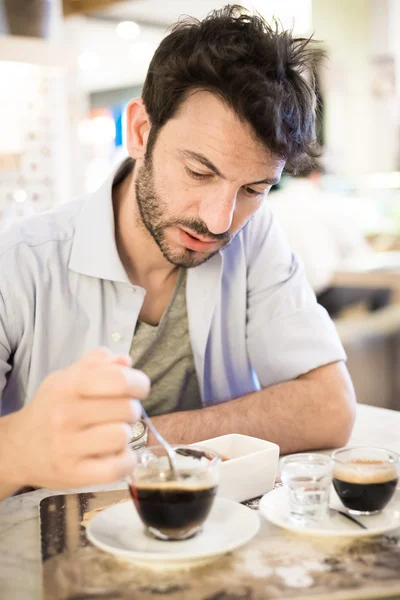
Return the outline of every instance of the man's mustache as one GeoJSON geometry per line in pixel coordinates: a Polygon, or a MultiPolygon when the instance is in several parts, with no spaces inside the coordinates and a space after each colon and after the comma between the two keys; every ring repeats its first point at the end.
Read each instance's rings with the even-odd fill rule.
{"type": "Polygon", "coordinates": [[[229,241],[231,238],[229,231],[219,234],[214,234],[210,232],[206,225],[203,221],[192,219],[187,219],[183,220],[178,220],[171,223],[171,225],[185,228],[189,230],[193,231],[194,234],[200,235],[207,238],[211,241],[229,241]]]}

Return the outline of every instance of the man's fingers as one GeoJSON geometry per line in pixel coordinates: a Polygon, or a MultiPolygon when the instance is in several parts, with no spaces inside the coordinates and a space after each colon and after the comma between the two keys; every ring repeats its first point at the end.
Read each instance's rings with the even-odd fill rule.
{"type": "Polygon", "coordinates": [[[122,366],[131,367],[132,365],[132,358],[128,355],[117,355],[111,359],[111,361],[122,366]]]}
{"type": "Polygon", "coordinates": [[[82,430],[75,435],[73,447],[69,450],[76,456],[81,457],[90,457],[107,456],[124,452],[127,448],[127,445],[131,438],[131,430],[128,424],[120,422],[121,423],[102,424],[82,430]]]}
{"type": "Polygon", "coordinates": [[[88,398],[93,397],[103,398],[105,397],[116,398],[132,398],[145,399],[148,395],[150,388],[150,380],[144,373],[138,370],[112,363],[105,363],[104,365],[94,366],[88,369],[83,368],[77,382],[79,396],[88,398]]]}
{"type": "Polygon", "coordinates": [[[132,360],[129,354],[114,354],[109,348],[105,347],[100,347],[91,351],[84,356],[79,362],[87,364],[95,364],[101,362],[113,362],[120,365],[125,366],[132,366],[132,360]]]}
{"type": "Polygon", "coordinates": [[[88,485],[112,483],[117,481],[131,474],[136,463],[134,452],[127,450],[119,454],[105,458],[91,458],[81,461],[78,468],[77,477],[82,483],[81,485],[88,485]]]}
{"type": "Polygon", "coordinates": [[[79,408],[76,409],[74,419],[76,418],[72,424],[82,428],[96,425],[104,423],[122,422],[133,423],[141,418],[142,414],[140,401],[128,399],[91,399],[87,401],[80,401],[79,408]]]}
{"type": "Polygon", "coordinates": [[[110,360],[114,356],[112,352],[106,347],[100,347],[93,350],[88,353],[81,359],[80,359],[79,363],[84,364],[90,365],[91,364],[95,364],[99,362],[105,362],[110,360]]]}

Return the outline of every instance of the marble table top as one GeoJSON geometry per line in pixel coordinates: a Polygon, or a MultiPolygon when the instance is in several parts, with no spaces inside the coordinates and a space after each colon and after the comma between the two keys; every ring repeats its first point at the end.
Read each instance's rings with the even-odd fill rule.
{"type": "MultiPolygon", "coordinates": [[[[0,600],[40,600],[42,596],[42,582],[38,511],[39,501],[57,492],[43,489],[37,491],[10,498],[0,503],[0,600]]],[[[400,412],[362,405],[358,405],[356,422],[349,445],[375,445],[400,452],[400,412]]],[[[272,536],[277,548],[297,559],[315,561],[319,550],[313,545],[312,552],[301,536],[287,536],[284,531],[264,523],[264,528],[269,537],[272,536]]],[[[253,585],[253,591],[246,591],[245,579],[242,579],[243,594],[220,595],[216,593],[209,595],[189,595],[190,599],[201,598],[215,600],[274,598],[282,597],[299,598],[298,593],[293,590],[294,595],[263,595],[267,592],[257,592],[257,585],[253,585]]],[[[254,581],[266,575],[265,564],[260,565],[260,556],[250,544],[242,556],[240,568],[243,576],[243,569],[250,568],[249,577],[254,581]]],[[[112,486],[80,489],[82,491],[125,489],[125,483],[112,486]]],[[[392,569],[400,571],[400,547],[394,552],[389,552],[396,563],[392,569]]],[[[368,587],[364,589],[365,595],[351,596],[361,598],[373,597],[377,598],[385,596],[372,596],[373,588],[376,592],[376,582],[371,582],[371,596],[368,587]]],[[[187,596],[172,593],[163,596],[172,600],[187,596]]],[[[323,596],[327,599],[349,597],[335,594],[323,596]]],[[[302,598],[317,598],[316,594],[308,596],[304,589],[302,598]]],[[[189,586],[191,576],[189,572],[183,578],[189,586]]],[[[289,570],[283,577],[297,575],[289,570]]],[[[224,574],[223,568],[218,575],[219,582],[224,574]]],[[[160,591],[148,598],[159,597],[160,591]]],[[[77,490],[67,490],[72,493],[77,490]]],[[[135,595],[128,598],[140,597],[135,595]]],[[[67,493],[63,490],[58,493],[67,493]]]]}

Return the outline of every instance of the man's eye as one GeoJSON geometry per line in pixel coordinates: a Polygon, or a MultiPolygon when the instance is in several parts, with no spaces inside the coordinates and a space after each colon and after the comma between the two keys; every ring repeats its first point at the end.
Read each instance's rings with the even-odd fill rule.
{"type": "Polygon", "coordinates": [[[265,192],[263,191],[255,190],[251,188],[245,187],[244,189],[247,194],[251,196],[260,196],[264,194],[265,192]]]}
{"type": "Polygon", "coordinates": [[[186,166],[185,167],[185,171],[186,171],[188,175],[194,179],[205,179],[210,177],[212,175],[210,174],[202,174],[194,171],[186,166]]]}

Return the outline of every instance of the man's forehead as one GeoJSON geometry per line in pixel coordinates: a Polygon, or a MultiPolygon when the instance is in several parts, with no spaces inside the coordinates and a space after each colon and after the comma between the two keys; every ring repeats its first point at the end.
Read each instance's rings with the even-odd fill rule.
{"type": "Polygon", "coordinates": [[[225,161],[230,159],[236,162],[257,163],[260,168],[267,165],[271,168],[282,170],[285,163],[284,159],[272,154],[256,137],[250,125],[239,118],[233,110],[219,98],[210,92],[198,91],[189,95],[176,115],[166,125],[166,130],[170,129],[172,145],[179,151],[188,150],[202,154],[211,159],[210,154],[217,160],[218,155],[225,161]]]}

